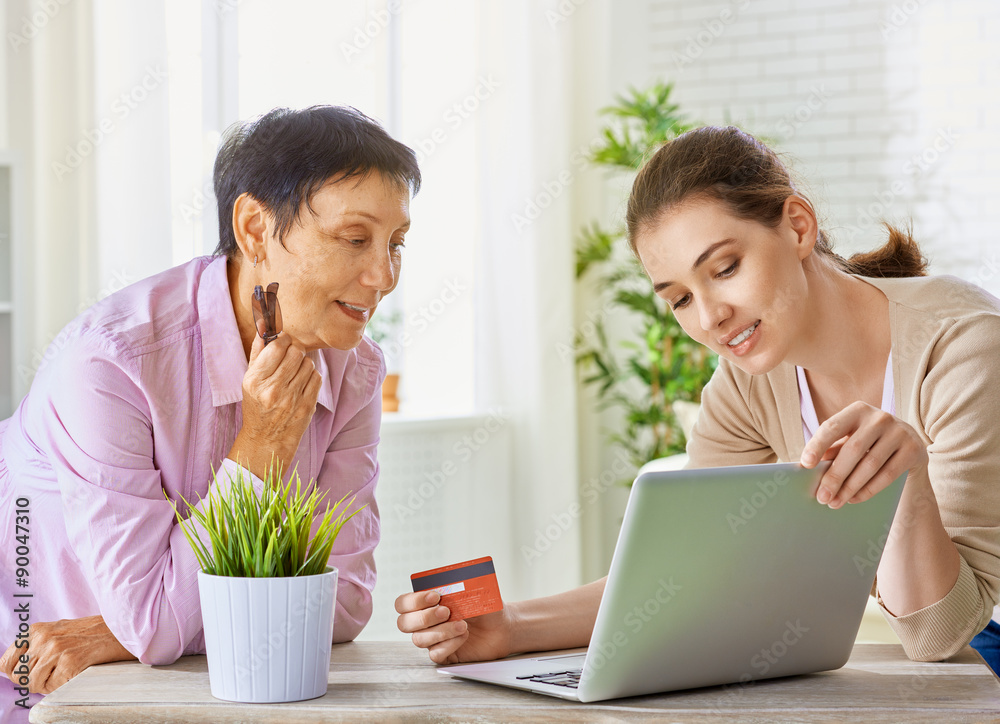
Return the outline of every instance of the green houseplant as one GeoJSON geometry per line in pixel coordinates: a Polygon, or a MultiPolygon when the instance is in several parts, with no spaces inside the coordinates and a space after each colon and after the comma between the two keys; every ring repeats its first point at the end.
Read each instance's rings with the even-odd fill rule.
{"type": "MultiPolygon", "coordinates": [[[[636,469],[650,460],[683,451],[686,441],[675,411],[675,402],[699,403],[701,391],[717,366],[717,356],[685,335],[665,303],[655,295],[640,263],[625,249],[623,227],[608,229],[594,222],[581,232],[575,248],[576,276],[579,282],[595,284],[602,308],[623,325],[617,341],[609,334],[607,315],[601,314],[573,340],[585,385],[595,389],[600,409],[615,408],[624,416],[623,426],[606,434],[610,442],[621,450],[636,469]]],[[[600,112],[607,120],[601,131],[601,140],[589,159],[594,166],[619,174],[634,174],[646,156],[664,143],[692,127],[671,99],[672,84],[657,83],[647,90],[631,89],[600,112]]]]}
{"type": "Polygon", "coordinates": [[[240,467],[226,485],[217,475],[207,497],[196,507],[190,506],[190,516],[184,519],[174,504],[178,521],[200,564],[198,578],[212,695],[223,700],[259,703],[294,701],[318,697],[326,694],[333,630],[333,619],[337,585],[337,570],[327,565],[331,549],[343,525],[361,509],[348,513],[354,499],[346,496],[331,506],[323,506],[325,497],[311,483],[304,488],[296,470],[283,482],[281,466],[271,465],[259,493],[240,467]]]}
{"type": "Polygon", "coordinates": [[[387,310],[380,313],[377,308],[368,323],[366,331],[373,341],[377,343],[383,351],[387,368],[387,374],[382,386],[382,412],[397,412],[399,408],[398,389],[400,377],[399,360],[402,354],[402,336],[401,332],[403,320],[402,313],[398,310],[387,310]]]}

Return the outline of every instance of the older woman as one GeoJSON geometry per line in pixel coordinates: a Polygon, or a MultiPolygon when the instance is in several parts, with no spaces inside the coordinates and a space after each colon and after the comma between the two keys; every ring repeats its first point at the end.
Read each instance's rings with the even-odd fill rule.
{"type": "MultiPolygon", "coordinates": [[[[158,665],[204,649],[194,558],[166,498],[199,500],[240,463],[261,483],[273,456],[336,500],[350,491],[363,509],[340,533],[329,562],[340,570],[334,629],[336,641],[352,640],[370,619],[375,578],[373,551],[380,535],[375,496],[383,361],[379,349],[362,335],[374,309],[398,281],[411,194],[419,189],[420,177],[414,153],[354,109],[320,106],[300,111],[276,110],[230,131],[218,154],[213,177],[219,210],[220,242],[215,256],[198,258],[133,285],[101,301],[69,324],[63,347],[40,372],[12,418],[0,424],[0,517],[2,521],[0,634],[9,646],[0,668],[13,678],[23,646],[19,624],[30,623],[30,691],[47,693],[92,663],[131,658],[158,665]],[[277,281],[284,331],[266,347],[258,334],[251,306],[254,289],[277,281]],[[16,562],[16,518],[28,532],[29,563],[16,562]]],[[[2,705],[9,711],[38,700],[4,681],[2,705]]]]}

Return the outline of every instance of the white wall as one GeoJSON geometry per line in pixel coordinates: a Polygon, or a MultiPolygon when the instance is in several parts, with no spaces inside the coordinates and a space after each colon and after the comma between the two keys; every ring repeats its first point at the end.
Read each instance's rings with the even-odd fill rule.
{"type": "Polygon", "coordinates": [[[653,31],[648,51],[650,74],[677,80],[677,99],[695,116],[713,124],[732,119],[775,142],[805,179],[842,253],[872,248],[883,239],[878,220],[913,221],[914,234],[932,261],[932,273],[951,273],[981,283],[993,293],[1000,293],[996,229],[1000,210],[990,197],[1000,186],[1000,138],[994,133],[1000,116],[1000,45],[995,40],[1000,24],[1000,5],[990,0],[810,0],[736,0],[695,4],[676,0],[655,0],[648,5],[653,31]]]}
{"type": "MultiPolygon", "coordinates": [[[[8,70],[7,53],[3,51],[0,55],[0,149],[9,147],[8,132],[9,97],[8,90],[8,70]]],[[[5,3],[0,14],[0,37],[7,38],[7,17],[8,7],[5,3]]]]}

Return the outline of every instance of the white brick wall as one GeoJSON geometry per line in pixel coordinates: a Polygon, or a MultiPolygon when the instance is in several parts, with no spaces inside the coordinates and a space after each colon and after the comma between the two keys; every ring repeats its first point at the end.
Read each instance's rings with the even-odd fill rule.
{"type": "Polygon", "coordinates": [[[930,258],[932,273],[951,273],[976,282],[1000,297],[1000,42],[1000,4],[993,0],[706,0],[648,0],[650,74],[676,83],[676,99],[694,118],[710,123],[734,122],[767,139],[789,158],[842,254],[874,247],[884,239],[877,221],[913,222],[914,234],[930,258]]]}

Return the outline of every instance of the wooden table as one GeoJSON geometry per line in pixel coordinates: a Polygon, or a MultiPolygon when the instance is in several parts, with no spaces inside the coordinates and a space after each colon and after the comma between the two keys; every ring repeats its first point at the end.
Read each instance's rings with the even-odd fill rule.
{"type": "Polygon", "coordinates": [[[132,661],[93,666],[33,707],[30,722],[129,722],[149,724],[172,722],[299,722],[476,721],[615,722],[639,720],[690,722],[729,721],[861,722],[1000,722],[1000,682],[970,647],[946,663],[915,663],[906,659],[899,645],[857,644],[848,665],[837,671],[757,682],[747,686],[716,687],[617,700],[586,705],[484,684],[457,680],[437,673],[425,654],[406,642],[370,642],[336,645],[333,650],[328,692],[323,698],[288,704],[253,705],[224,702],[211,697],[205,656],[186,657],[169,666],[149,667],[132,661]]]}

